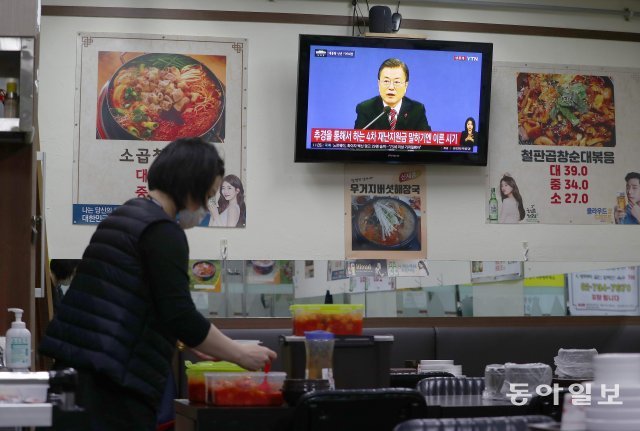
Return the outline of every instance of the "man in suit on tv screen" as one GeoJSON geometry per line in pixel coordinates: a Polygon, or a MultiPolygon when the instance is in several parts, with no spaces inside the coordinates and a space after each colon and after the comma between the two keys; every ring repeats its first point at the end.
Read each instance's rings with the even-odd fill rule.
{"type": "Polygon", "coordinates": [[[413,100],[405,96],[409,82],[409,71],[407,65],[399,59],[391,58],[384,61],[381,65],[378,72],[378,83],[379,95],[359,103],[356,107],[357,116],[354,127],[356,129],[385,130],[402,130],[431,131],[426,116],[425,106],[421,103],[413,100]]]}

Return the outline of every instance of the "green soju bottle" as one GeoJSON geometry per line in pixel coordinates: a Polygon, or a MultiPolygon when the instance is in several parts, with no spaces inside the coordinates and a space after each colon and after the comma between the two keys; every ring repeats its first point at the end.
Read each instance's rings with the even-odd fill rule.
{"type": "Polygon", "coordinates": [[[495,189],[496,188],[491,188],[491,196],[489,202],[489,221],[492,222],[497,222],[498,220],[498,202],[496,198],[495,189]]]}

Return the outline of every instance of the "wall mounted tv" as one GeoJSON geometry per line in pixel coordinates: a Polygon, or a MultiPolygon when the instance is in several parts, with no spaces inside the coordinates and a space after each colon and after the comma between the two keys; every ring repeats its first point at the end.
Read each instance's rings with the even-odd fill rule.
{"type": "Polygon", "coordinates": [[[486,43],[443,41],[412,39],[301,35],[299,43],[298,81],[295,162],[351,162],[486,165],[491,84],[492,44],[486,43]]]}

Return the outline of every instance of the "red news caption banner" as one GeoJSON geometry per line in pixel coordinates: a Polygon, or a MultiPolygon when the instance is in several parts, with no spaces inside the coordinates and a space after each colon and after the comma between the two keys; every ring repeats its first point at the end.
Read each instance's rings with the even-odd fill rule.
{"type": "Polygon", "coordinates": [[[423,132],[419,131],[383,130],[338,129],[323,128],[312,128],[311,135],[311,140],[312,146],[318,147],[319,146],[333,148],[354,148],[346,146],[349,144],[360,144],[381,145],[385,146],[401,145],[455,147],[460,146],[460,133],[456,132],[423,132]]]}

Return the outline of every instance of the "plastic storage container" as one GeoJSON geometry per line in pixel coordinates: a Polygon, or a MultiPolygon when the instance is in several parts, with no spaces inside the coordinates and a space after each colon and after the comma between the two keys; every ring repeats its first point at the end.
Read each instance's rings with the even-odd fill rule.
{"type": "Polygon", "coordinates": [[[316,331],[309,331],[305,332],[305,342],[306,360],[305,379],[325,379],[329,381],[331,388],[335,388],[333,376],[333,353],[335,341],[335,335],[330,332],[318,330],[316,331]]]}
{"type": "Polygon", "coordinates": [[[49,386],[49,372],[0,372],[0,403],[45,403],[47,400],[47,393],[49,386]]]}
{"type": "Polygon", "coordinates": [[[231,373],[246,372],[246,370],[234,363],[222,361],[217,362],[209,361],[205,361],[194,363],[190,361],[185,361],[185,365],[187,378],[188,398],[190,402],[206,403],[206,384],[205,373],[214,372],[222,374],[231,373]]]}
{"type": "Polygon", "coordinates": [[[286,372],[249,372],[235,373],[205,372],[207,400],[205,401],[209,404],[221,406],[281,406],[284,401],[282,391],[282,387],[286,376],[286,372]],[[265,384],[265,376],[268,377],[265,384]]]}
{"type": "MultiPolygon", "coordinates": [[[[376,335],[374,336],[339,336],[335,338],[333,354],[333,376],[336,389],[380,388],[389,387],[390,377],[390,362],[391,350],[394,339],[393,335],[376,335]]],[[[299,336],[280,336],[279,339],[285,371],[291,379],[300,379],[305,377],[306,360],[305,337],[299,336]]]]}
{"type": "Polygon", "coordinates": [[[334,333],[336,335],[362,335],[363,319],[364,304],[297,304],[289,306],[293,320],[293,335],[303,336],[305,331],[323,330],[334,333]]]}

